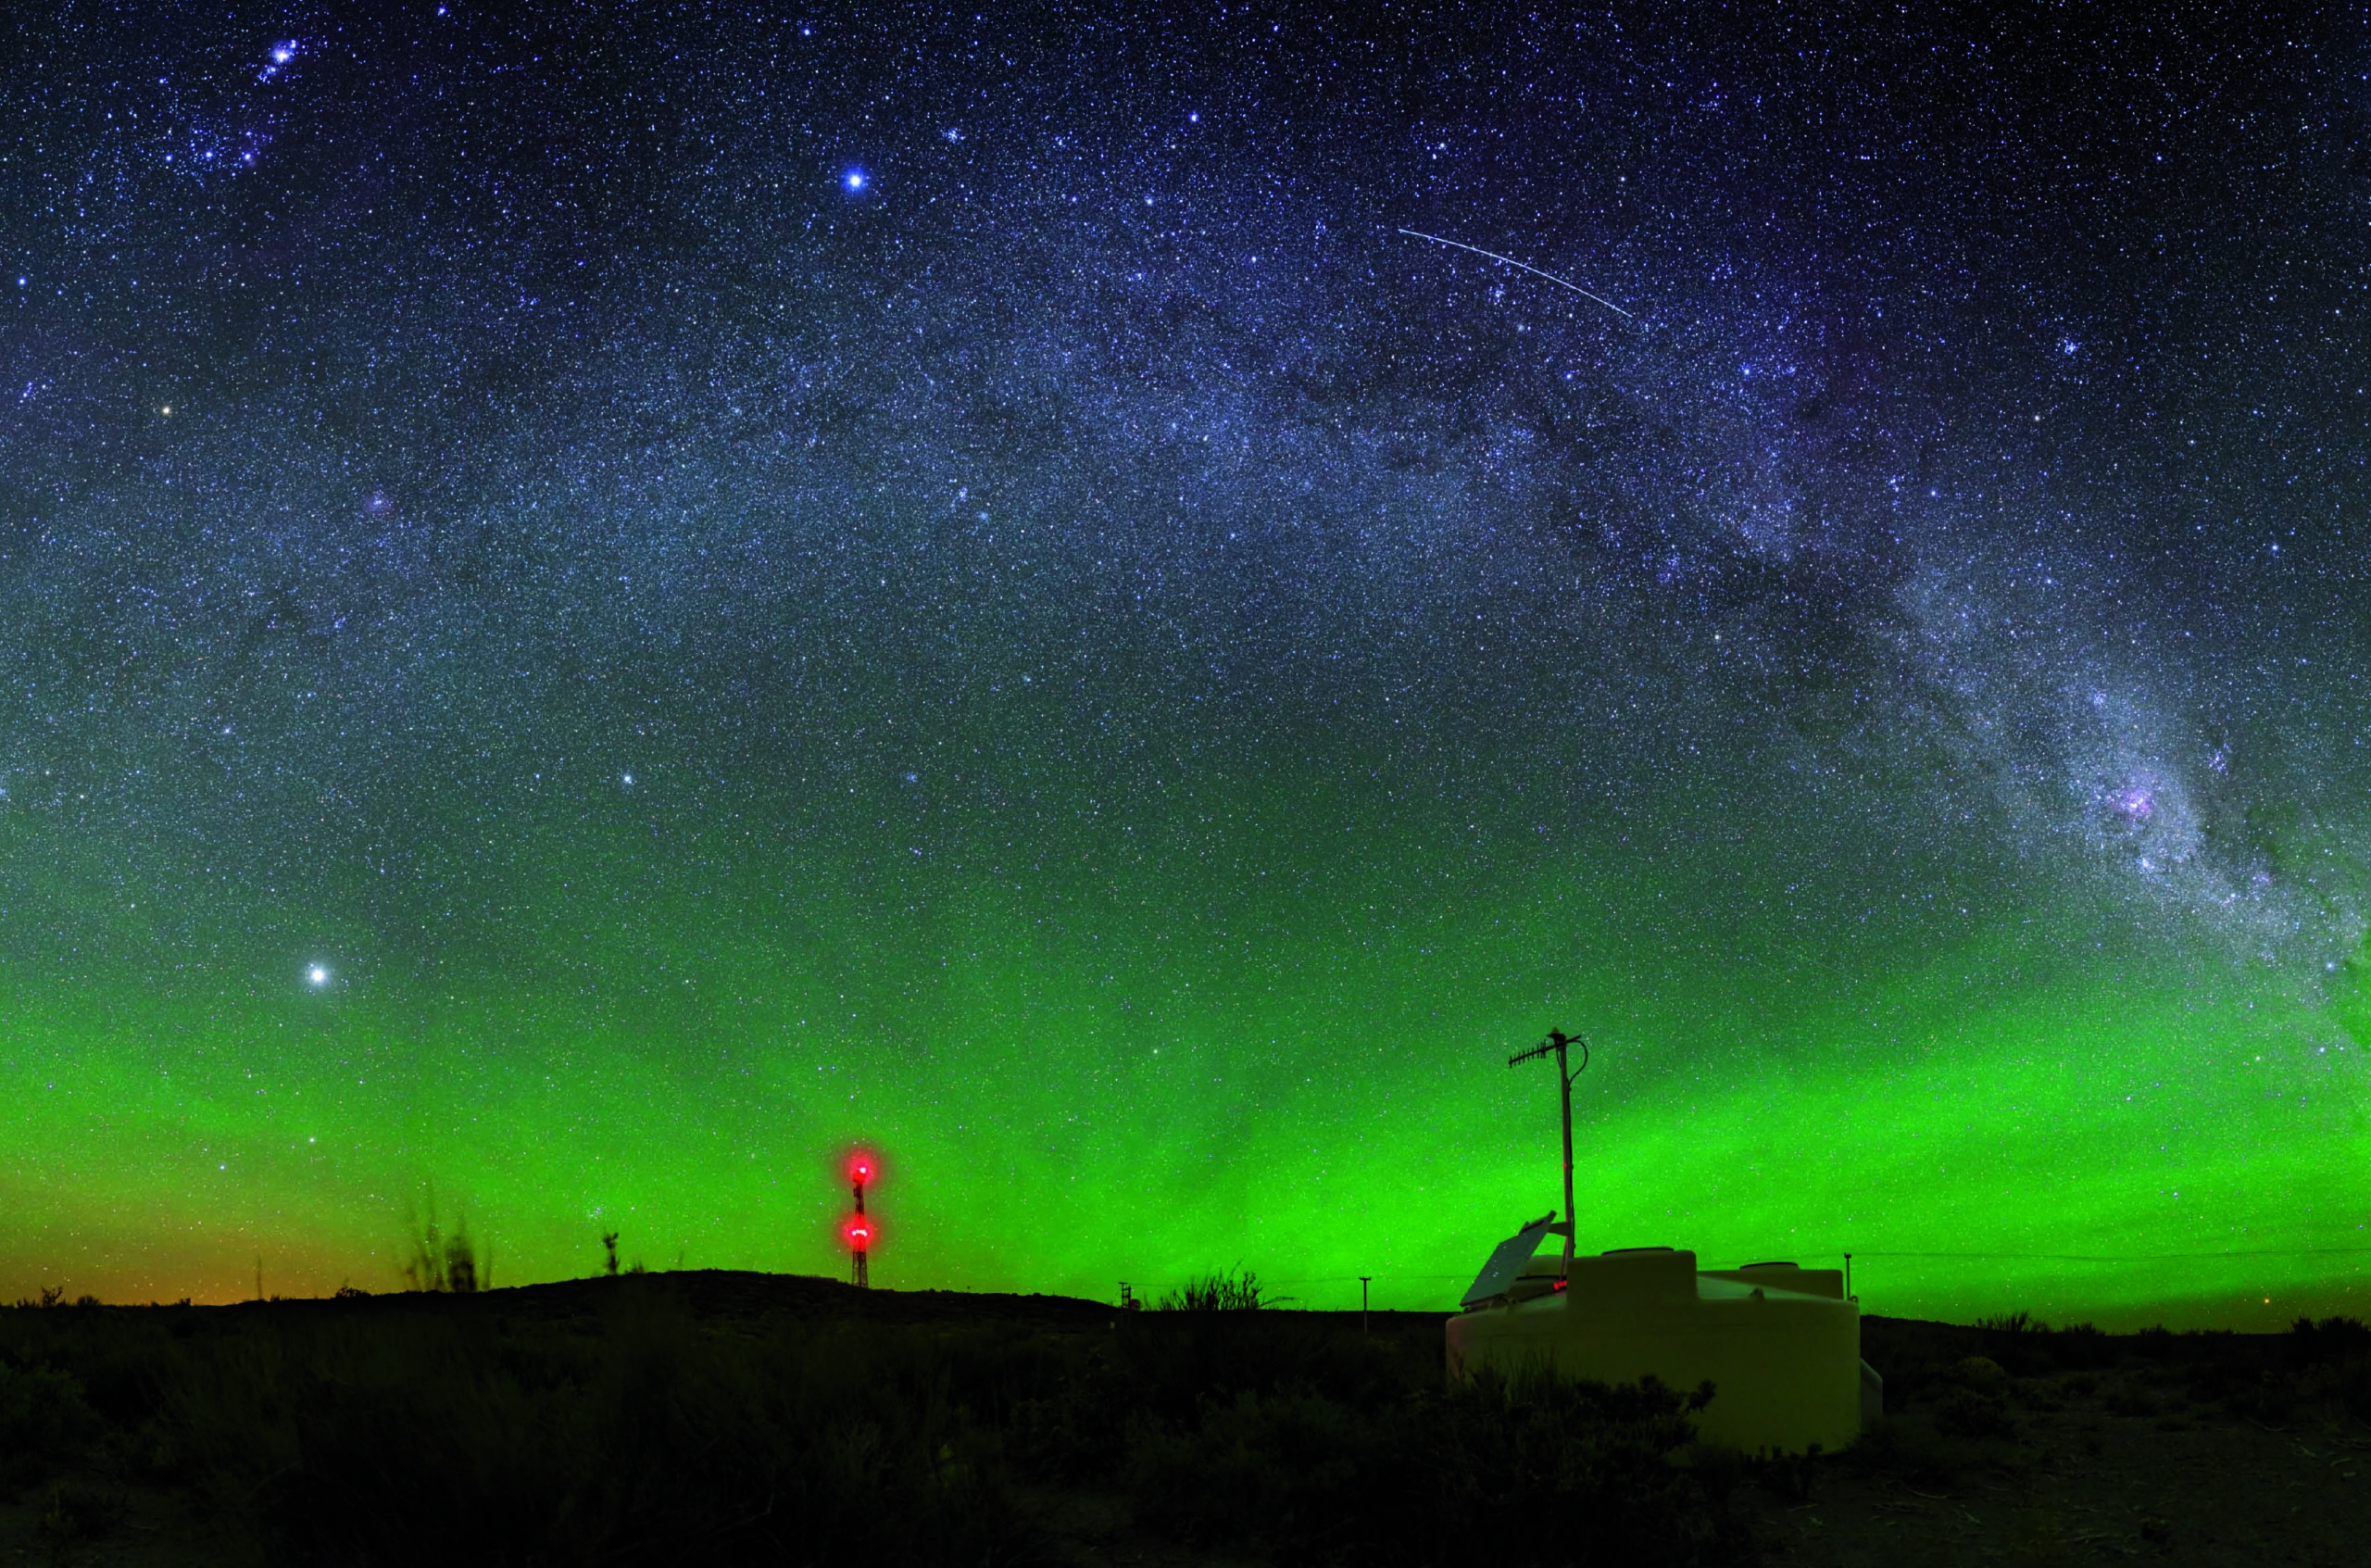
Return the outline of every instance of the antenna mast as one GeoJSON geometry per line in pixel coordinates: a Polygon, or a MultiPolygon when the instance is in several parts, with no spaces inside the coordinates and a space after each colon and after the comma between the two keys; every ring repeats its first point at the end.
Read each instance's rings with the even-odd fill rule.
{"type": "Polygon", "coordinates": [[[876,1172],[876,1162],[872,1153],[859,1149],[849,1157],[846,1170],[853,1190],[854,1212],[843,1224],[843,1236],[850,1250],[850,1283],[859,1288],[869,1287],[869,1250],[873,1234],[866,1210],[866,1191],[876,1172]]]}
{"type": "Polygon", "coordinates": [[[1574,1251],[1574,1208],[1571,1087],[1574,1077],[1588,1065],[1588,1047],[1586,1039],[1568,1035],[1559,1029],[1551,1029],[1548,1040],[1509,1059],[1509,1067],[1554,1053],[1560,1080],[1562,1122],[1563,1214],[1560,1230],[1563,1238],[1563,1259],[1567,1274],[1574,1251]],[[1567,1070],[1567,1048],[1578,1046],[1582,1058],[1580,1069],[1567,1070]]]}
{"type": "Polygon", "coordinates": [[[865,1179],[859,1173],[852,1179],[855,1212],[850,1229],[851,1251],[851,1283],[859,1288],[869,1287],[869,1253],[870,1227],[865,1216],[865,1179]]]}

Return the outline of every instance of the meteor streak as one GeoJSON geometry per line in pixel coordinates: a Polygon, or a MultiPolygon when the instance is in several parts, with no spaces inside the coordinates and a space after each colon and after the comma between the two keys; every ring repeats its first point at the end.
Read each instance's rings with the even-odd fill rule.
{"type": "Polygon", "coordinates": [[[1397,230],[1399,233],[1477,254],[1536,275],[1602,306],[1627,320],[1637,320],[1633,314],[1610,301],[1561,277],[1511,257],[1463,243],[1404,228],[1397,230]]]}

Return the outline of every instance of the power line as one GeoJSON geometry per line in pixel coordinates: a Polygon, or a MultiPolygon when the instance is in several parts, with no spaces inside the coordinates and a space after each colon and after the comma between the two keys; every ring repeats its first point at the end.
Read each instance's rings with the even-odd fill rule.
{"type": "MultiPolygon", "coordinates": [[[[2179,1252],[2139,1254],[2080,1254],[2016,1252],[1852,1250],[1855,1259],[2106,1263],[2194,1261],[2308,1257],[2371,1256],[2371,1247],[2241,1249],[2213,1252],[2179,1252]]],[[[1369,1276],[1322,1276],[1297,1280],[1260,1281],[1262,1287],[1302,1287],[1320,1285],[1358,1283],[1361,1277],[1378,1281],[1461,1281],[1472,1277],[1468,1274],[1377,1273],[1369,1276]]],[[[1800,1258],[1842,1258],[1842,1250],[1798,1250],[1800,1258]]],[[[1149,1282],[1148,1288],[1181,1288],[1194,1281],[1149,1282]]]]}
{"type": "MultiPolygon", "coordinates": [[[[2371,1255],[2371,1247],[2337,1248],[2277,1248],[2212,1252],[2102,1255],[2044,1253],[1940,1252],[1916,1251],[1868,1251],[1855,1248],[1851,1255],[1856,1258],[1878,1258],[1979,1261],[2038,1261],[2106,1263],[2120,1262],[2202,1261],[2255,1258],[2371,1255]]],[[[1804,1257],[1841,1257],[1841,1252],[1805,1252],[1804,1257]]]]}
{"type": "MultiPolygon", "coordinates": [[[[2371,1248],[2246,1248],[2229,1252],[1867,1252],[1854,1247],[1853,1257],[1895,1257],[1899,1260],[1928,1260],[1932,1262],[2225,1262],[2248,1257],[2371,1257],[2371,1248]]],[[[1264,1279],[1258,1284],[1264,1289],[1297,1290],[1313,1286],[1355,1286],[1361,1281],[1461,1281],[1474,1278],[1466,1273],[1322,1273],[1314,1279],[1264,1279]]],[[[1181,1290],[1196,1281],[1175,1279],[1140,1283],[1137,1290],[1181,1290]]],[[[1843,1251],[1797,1250],[1797,1257],[1842,1257],[1843,1251]]]]}

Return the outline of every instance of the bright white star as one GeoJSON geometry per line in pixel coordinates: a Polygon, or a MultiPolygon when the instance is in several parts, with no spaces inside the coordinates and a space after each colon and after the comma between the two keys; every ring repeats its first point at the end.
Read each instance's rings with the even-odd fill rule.
{"type": "Polygon", "coordinates": [[[315,988],[324,987],[331,978],[330,972],[325,966],[317,964],[307,970],[307,981],[315,988]]]}

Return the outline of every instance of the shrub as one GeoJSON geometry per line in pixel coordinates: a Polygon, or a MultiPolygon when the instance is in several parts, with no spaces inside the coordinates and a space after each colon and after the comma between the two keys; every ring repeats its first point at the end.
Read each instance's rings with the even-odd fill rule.
{"type": "Polygon", "coordinates": [[[2013,1439],[2017,1435],[2017,1425],[2003,1397],[1965,1386],[1947,1390],[1936,1403],[1933,1418],[1937,1431],[1951,1436],[1979,1439],[2013,1439]]]}
{"type": "Polygon", "coordinates": [[[890,1331],[784,1332],[760,1339],[715,1335],[646,1299],[626,1302],[601,1323],[518,1337],[483,1315],[328,1316],[270,1323],[189,1359],[177,1376],[169,1424],[218,1510],[280,1561],[399,1563],[592,1562],[631,1557],[706,1563],[964,1561],[1012,1556],[1030,1541],[989,1442],[947,1398],[947,1358],[933,1342],[890,1331]]]}
{"type": "Polygon", "coordinates": [[[1694,1440],[1693,1414],[1711,1399],[1710,1386],[1685,1396],[1654,1382],[1612,1387],[1539,1374],[1510,1382],[1486,1375],[1457,1388],[1366,1409],[1303,1386],[1242,1391],[1176,1425],[1139,1415],[1129,1433],[1122,1483],[1142,1519],[1154,1527],[1210,1547],[1254,1549],[1282,1562],[1418,1562],[1536,1556],[1542,1520],[1556,1521],[1558,1558],[1574,1563],[1690,1563],[1742,1551],[1745,1527],[1726,1506],[1737,1470],[1672,1462],[1694,1440]]]}
{"type": "Polygon", "coordinates": [[[37,1525],[38,1534],[50,1543],[53,1556],[62,1561],[74,1543],[89,1541],[106,1534],[121,1517],[125,1508],[119,1496],[83,1486],[60,1483],[51,1487],[37,1525]]]}
{"type": "Polygon", "coordinates": [[[1984,1356],[1971,1356],[1963,1359],[1952,1368],[1951,1378],[1961,1386],[1982,1394],[1994,1395],[2005,1393],[2011,1384],[2006,1371],[1996,1361],[1984,1356]]]}
{"type": "Polygon", "coordinates": [[[2292,1364],[2329,1363],[2371,1353],[2371,1328],[2351,1317],[2332,1317],[2318,1321],[2297,1319],[2283,1345],[2285,1359],[2292,1364]]]}
{"type": "Polygon", "coordinates": [[[1841,1457],[1848,1467],[1866,1474],[1889,1476],[1921,1486],[1939,1489],[1954,1485],[1964,1473],[1989,1465],[2000,1457],[2000,1450],[1977,1441],[1948,1436],[1912,1421],[1888,1418],[1867,1428],[1841,1457]]]}
{"type": "Polygon", "coordinates": [[[45,1365],[13,1367],[0,1361],[0,1499],[9,1499],[40,1481],[51,1462],[74,1456],[98,1436],[102,1423],[85,1401],[80,1382],[67,1372],[45,1365]]]}
{"type": "Polygon", "coordinates": [[[2120,1416],[2137,1418],[2152,1417],[2162,1413],[2163,1402],[2154,1393],[2127,1377],[2117,1381],[2107,1387],[2102,1402],[2110,1412],[2120,1416]]]}
{"type": "Polygon", "coordinates": [[[1243,1271],[1239,1273],[1219,1273],[1195,1278],[1180,1289],[1165,1294],[1157,1304],[1157,1311],[1253,1311],[1274,1303],[1264,1298],[1254,1272],[1243,1271]]]}
{"type": "Polygon", "coordinates": [[[2049,1324],[2032,1316],[2029,1312],[2021,1310],[2005,1315],[1979,1318],[1975,1326],[1985,1331],[2013,1335],[2045,1335],[2051,1332],[2049,1324]]]}
{"type": "Polygon", "coordinates": [[[425,1218],[408,1239],[406,1258],[398,1266],[410,1290],[435,1293],[471,1294],[493,1286],[493,1271],[490,1251],[483,1251],[470,1235],[466,1218],[458,1221],[449,1236],[442,1232],[431,1198],[425,1218]]]}

